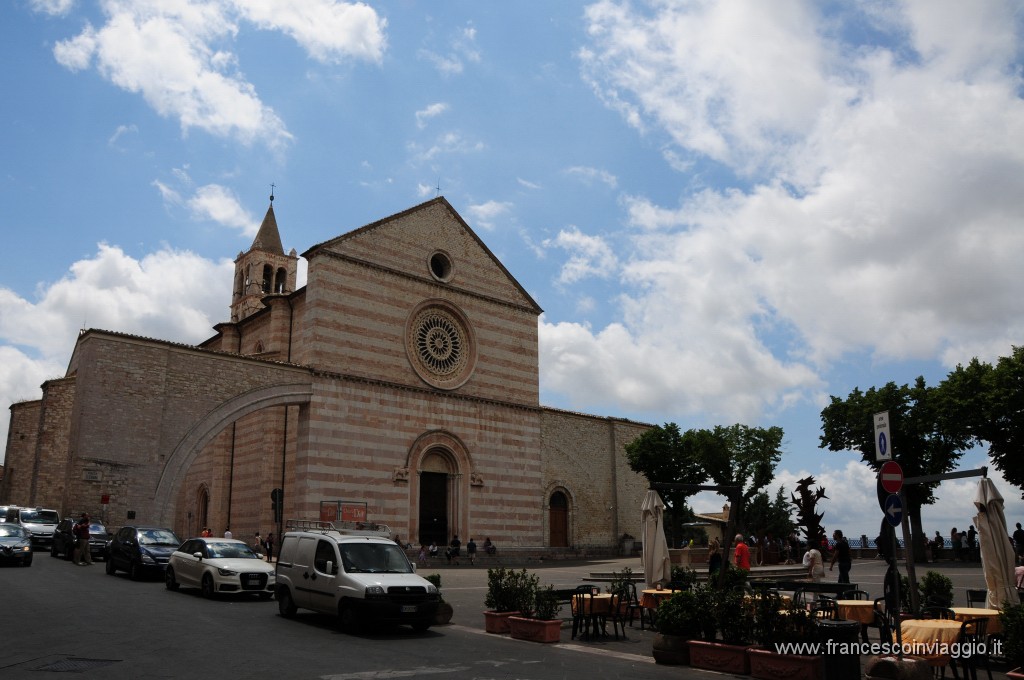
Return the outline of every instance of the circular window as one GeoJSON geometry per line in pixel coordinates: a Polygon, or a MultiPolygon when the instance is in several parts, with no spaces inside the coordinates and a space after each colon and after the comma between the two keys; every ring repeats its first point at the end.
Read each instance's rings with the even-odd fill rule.
{"type": "Polygon", "coordinates": [[[421,378],[433,386],[452,390],[464,383],[472,372],[475,356],[472,338],[467,321],[458,311],[435,300],[420,306],[411,314],[407,327],[407,352],[413,368],[421,378]]]}
{"type": "Polygon", "coordinates": [[[453,266],[450,257],[445,253],[441,251],[437,251],[430,256],[429,261],[429,268],[433,277],[439,281],[446,282],[450,280],[453,272],[453,266]]]}

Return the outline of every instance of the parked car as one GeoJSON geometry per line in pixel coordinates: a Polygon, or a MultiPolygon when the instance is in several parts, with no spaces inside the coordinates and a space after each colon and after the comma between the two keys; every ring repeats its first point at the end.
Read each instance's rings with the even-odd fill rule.
{"type": "MultiPolygon", "coordinates": [[[[63,555],[66,560],[71,560],[76,542],[72,529],[78,520],[71,518],[64,518],[54,531],[52,544],[50,550],[51,557],[57,557],[63,555]]],[[[95,521],[91,521],[89,526],[90,536],[89,540],[90,546],[90,553],[93,559],[105,559],[107,543],[111,538],[105,526],[95,521]]]]}
{"type": "Polygon", "coordinates": [[[348,632],[368,623],[411,625],[415,631],[426,631],[434,622],[440,599],[437,586],[418,575],[402,549],[391,538],[390,528],[384,526],[340,521],[331,523],[297,520],[291,522],[281,544],[277,564],[278,586],[276,596],[281,616],[291,618],[299,607],[338,616],[341,627],[348,632]]]}
{"type": "Polygon", "coordinates": [[[161,527],[141,526],[125,526],[118,530],[107,545],[106,566],[106,573],[112,575],[118,570],[126,571],[132,580],[138,580],[147,575],[162,575],[167,565],[170,555],[182,542],[171,529],[161,527]]]}
{"type": "Polygon", "coordinates": [[[266,562],[243,541],[223,538],[194,538],[186,541],[171,556],[165,574],[165,583],[168,590],[176,590],[181,586],[200,588],[202,595],[208,599],[220,594],[256,594],[263,599],[269,599],[274,593],[276,582],[274,566],[266,562]]]}
{"type": "Polygon", "coordinates": [[[0,563],[14,563],[26,567],[31,566],[33,555],[31,544],[31,534],[19,525],[11,523],[0,523],[0,563]]]}
{"type": "Polygon", "coordinates": [[[30,533],[33,549],[37,547],[48,548],[52,542],[53,534],[60,519],[58,512],[54,510],[37,507],[35,508],[9,508],[7,518],[7,523],[17,523],[30,533]]]}

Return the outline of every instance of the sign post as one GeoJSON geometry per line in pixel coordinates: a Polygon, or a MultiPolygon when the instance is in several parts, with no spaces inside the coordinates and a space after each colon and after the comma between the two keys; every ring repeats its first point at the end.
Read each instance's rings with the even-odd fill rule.
{"type": "Polygon", "coordinates": [[[876,461],[880,461],[891,460],[892,456],[891,436],[889,430],[889,420],[888,411],[874,414],[874,437],[875,443],[876,461]]]}

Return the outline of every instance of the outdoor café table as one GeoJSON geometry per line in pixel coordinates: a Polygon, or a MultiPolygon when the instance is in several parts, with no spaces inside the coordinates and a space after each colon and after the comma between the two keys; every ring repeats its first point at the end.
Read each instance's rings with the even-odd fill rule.
{"type": "MultiPolygon", "coordinates": [[[[609,612],[610,602],[612,595],[606,593],[587,596],[583,601],[587,603],[583,615],[607,614],[609,612]]],[[[575,610],[575,600],[573,600],[573,615],[578,614],[575,610]]]]}
{"type": "Polygon", "coordinates": [[[905,654],[925,658],[932,666],[946,666],[950,660],[950,655],[940,653],[941,646],[945,645],[947,649],[959,640],[961,626],[961,622],[953,620],[937,619],[908,619],[901,622],[901,634],[905,654]]]}
{"type": "Polygon", "coordinates": [[[1003,632],[999,617],[1000,611],[996,609],[986,608],[956,607],[952,607],[957,621],[963,621],[980,618],[987,620],[986,634],[990,635],[1003,632]]]}
{"type": "Polygon", "coordinates": [[[641,591],[640,604],[644,608],[656,610],[658,605],[662,600],[667,598],[677,591],[665,589],[646,589],[641,591]]]}

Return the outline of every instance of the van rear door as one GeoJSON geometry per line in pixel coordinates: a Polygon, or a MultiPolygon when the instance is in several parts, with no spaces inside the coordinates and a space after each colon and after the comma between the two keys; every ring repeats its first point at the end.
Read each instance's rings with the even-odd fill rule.
{"type": "Polygon", "coordinates": [[[312,562],[316,546],[316,538],[311,536],[303,536],[299,535],[294,543],[288,546],[290,536],[286,540],[278,557],[278,569],[288,564],[292,582],[292,597],[297,607],[310,609],[310,598],[309,593],[312,583],[310,579],[313,573],[312,562]]]}

